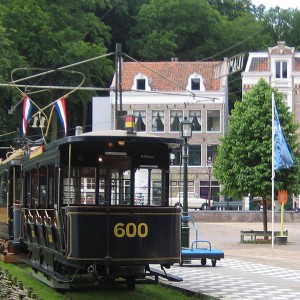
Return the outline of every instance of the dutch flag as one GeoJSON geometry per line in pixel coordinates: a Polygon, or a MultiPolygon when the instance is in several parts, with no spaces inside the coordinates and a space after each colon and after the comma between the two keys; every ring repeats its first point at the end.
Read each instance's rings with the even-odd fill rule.
{"type": "Polygon", "coordinates": [[[59,116],[61,122],[64,128],[65,136],[67,135],[67,114],[65,100],[64,98],[61,98],[55,102],[55,107],[59,116]]]}
{"type": "Polygon", "coordinates": [[[23,101],[23,120],[22,124],[23,136],[26,136],[27,132],[28,123],[30,119],[31,115],[32,107],[31,99],[27,96],[24,96],[23,101]]]}

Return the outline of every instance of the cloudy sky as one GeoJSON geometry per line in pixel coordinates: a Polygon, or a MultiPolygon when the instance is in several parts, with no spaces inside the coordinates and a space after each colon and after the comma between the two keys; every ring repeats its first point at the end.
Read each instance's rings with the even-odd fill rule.
{"type": "Polygon", "coordinates": [[[252,2],[253,4],[258,5],[262,4],[268,8],[273,7],[273,8],[277,6],[278,6],[283,9],[294,8],[296,8],[300,10],[300,1],[298,0],[252,0],[252,2]]]}

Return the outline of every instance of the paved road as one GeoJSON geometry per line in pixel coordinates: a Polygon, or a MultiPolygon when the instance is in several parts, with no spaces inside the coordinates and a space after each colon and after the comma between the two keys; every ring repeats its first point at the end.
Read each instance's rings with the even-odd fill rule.
{"type": "MultiPolygon", "coordinates": [[[[218,261],[216,267],[212,267],[209,261],[206,266],[201,266],[200,261],[193,260],[191,263],[182,267],[178,266],[173,266],[169,271],[169,273],[183,277],[183,282],[171,284],[191,291],[212,296],[218,299],[278,299],[282,300],[289,299],[300,299],[300,223],[288,223],[284,225],[284,230],[288,230],[288,243],[285,245],[280,245],[274,244],[273,249],[271,244],[240,244],[240,230],[262,230],[262,223],[198,223],[199,239],[208,240],[212,243],[212,248],[224,250],[225,258],[218,261]]],[[[274,230],[280,230],[279,224],[275,224],[274,230]]],[[[194,238],[194,231],[191,229],[191,242],[194,238]]],[[[271,230],[271,224],[268,224],[268,230],[271,230]]]]}

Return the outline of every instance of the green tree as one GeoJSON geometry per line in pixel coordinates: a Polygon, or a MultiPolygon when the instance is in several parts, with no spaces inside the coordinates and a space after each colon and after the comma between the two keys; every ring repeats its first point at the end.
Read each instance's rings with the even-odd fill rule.
{"type": "MultiPolygon", "coordinates": [[[[5,29],[12,48],[22,57],[25,57],[28,65],[32,68],[37,67],[48,69],[56,68],[105,54],[111,38],[108,27],[97,18],[96,11],[107,8],[109,3],[105,0],[72,0],[68,1],[30,0],[26,1],[18,0],[2,1],[1,21],[5,29]]],[[[113,73],[112,61],[108,59],[101,60],[76,67],[76,71],[81,71],[85,76],[85,86],[106,87],[113,73]]],[[[92,121],[86,119],[90,100],[95,92],[78,92],[75,97],[71,96],[68,98],[69,128],[73,128],[77,125],[85,126],[92,121]],[[79,112],[76,114],[70,114],[75,111],[79,112]]],[[[71,75],[65,72],[56,72],[48,76],[40,77],[25,83],[30,84],[41,84],[75,86],[82,80],[75,74],[71,75]]],[[[36,100],[41,108],[61,96],[68,91],[51,90],[43,94],[32,95],[32,100],[36,100]]],[[[4,107],[8,108],[9,98],[3,100],[4,107]]],[[[20,95],[13,98],[13,103],[19,103],[20,95]]],[[[15,77],[23,77],[25,73],[18,73],[15,77]]],[[[21,108],[17,112],[21,121],[21,108]]],[[[51,131],[56,132],[55,126],[51,131]]],[[[8,82],[11,78],[5,78],[8,82]]]]}
{"type": "Polygon", "coordinates": [[[169,60],[173,57],[177,57],[182,60],[194,59],[196,53],[201,55],[201,58],[209,56],[216,51],[216,41],[221,37],[220,32],[221,32],[220,15],[218,11],[208,5],[207,1],[201,0],[153,0],[148,4],[144,4],[139,11],[137,18],[137,25],[133,29],[131,33],[131,39],[127,42],[131,50],[130,55],[149,60],[169,60]]]}
{"type": "Polygon", "coordinates": [[[131,38],[130,34],[131,30],[136,24],[136,17],[140,9],[143,4],[148,4],[151,0],[128,0],[124,1],[120,0],[110,0],[111,4],[110,10],[106,12],[102,10],[96,13],[102,19],[105,24],[110,26],[111,30],[111,42],[109,48],[110,51],[115,51],[115,43],[122,43],[123,52],[128,53],[131,51],[127,46],[127,41],[131,38]]]}
{"type": "Polygon", "coordinates": [[[252,8],[252,4],[250,0],[208,0],[209,4],[220,12],[220,14],[228,17],[228,19],[232,20],[238,17],[240,17],[247,13],[251,12],[252,8]]]}
{"type": "Polygon", "coordinates": [[[261,79],[256,86],[245,94],[242,101],[236,103],[231,115],[228,129],[218,149],[218,155],[214,167],[214,174],[221,184],[224,185],[224,194],[230,197],[244,197],[249,195],[254,196],[261,196],[264,200],[264,230],[267,231],[267,222],[266,199],[270,199],[272,191],[271,171],[272,151],[272,111],[271,107],[272,91],[274,91],[279,118],[288,143],[296,163],[296,166],[290,169],[281,170],[276,172],[275,185],[275,190],[288,190],[289,194],[299,194],[300,188],[299,178],[300,172],[299,164],[300,160],[299,146],[296,133],[297,127],[293,120],[293,116],[285,105],[282,100],[282,94],[275,90],[275,92],[265,80],[261,79]]]}
{"type": "MultiPolygon", "coordinates": [[[[2,15],[4,11],[4,6],[0,4],[0,71],[0,82],[5,83],[10,80],[11,70],[17,67],[27,66],[25,57],[22,57],[14,47],[12,41],[9,37],[9,35],[1,19],[2,15]]],[[[12,100],[13,96],[18,97],[18,93],[14,90],[0,87],[1,95],[0,102],[1,100],[0,113],[0,134],[8,133],[11,130],[15,131],[15,125],[12,130],[12,124],[16,124],[19,120],[19,119],[15,117],[7,118],[8,111],[13,104],[12,100]]]]}
{"type": "Polygon", "coordinates": [[[291,9],[282,9],[277,6],[277,7],[269,9],[270,10],[266,11],[263,17],[263,23],[266,28],[266,32],[271,36],[272,40],[276,42],[279,41],[283,41],[290,42],[286,39],[289,37],[292,26],[295,13],[297,13],[297,10],[291,9]]]}

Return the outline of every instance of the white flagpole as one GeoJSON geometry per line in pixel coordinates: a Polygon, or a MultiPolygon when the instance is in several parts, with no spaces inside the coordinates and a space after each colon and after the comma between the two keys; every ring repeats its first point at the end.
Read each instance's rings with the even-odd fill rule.
{"type": "Polygon", "coordinates": [[[275,144],[274,139],[275,130],[274,127],[274,111],[275,107],[274,100],[274,92],[272,92],[272,179],[272,199],[271,203],[272,207],[271,211],[272,213],[272,233],[271,237],[272,241],[272,248],[274,248],[274,202],[275,202],[274,198],[275,180],[275,176],[274,165],[275,161],[274,144],[275,144]]]}

